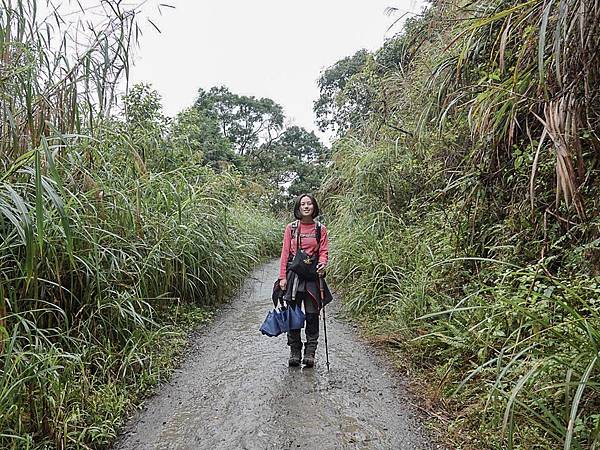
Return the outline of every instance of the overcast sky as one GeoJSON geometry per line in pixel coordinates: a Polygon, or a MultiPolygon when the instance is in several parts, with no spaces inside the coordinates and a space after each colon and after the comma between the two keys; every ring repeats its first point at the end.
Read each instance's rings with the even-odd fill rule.
{"type": "Polygon", "coordinates": [[[171,116],[192,104],[200,87],[207,89],[213,86],[225,85],[234,93],[270,98],[283,106],[286,115],[293,123],[315,131],[312,103],[318,96],[317,80],[321,70],[362,48],[374,50],[383,44],[385,38],[400,30],[397,25],[386,35],[386,29],[399,17],[384,15],[385,7],[392,6],[403,10],[418,11],[422,2],[418,0],[307,0],[302,1],[274,0],[167,0],[175,9],[162,8],[161,17],[152,9],[148,14],[160,29],[160,34],[146,23],[131,75],[132,82],[149,81],[162,96],[165,113],[171,116]]]}

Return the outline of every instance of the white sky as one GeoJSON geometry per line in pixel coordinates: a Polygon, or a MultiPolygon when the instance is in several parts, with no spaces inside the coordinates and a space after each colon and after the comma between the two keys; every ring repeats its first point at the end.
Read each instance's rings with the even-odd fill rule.
{"type": "MultiPolygon", "coordinates": [[[[307,0],[294,2],[287,0],[165,0],[176,9],[162,8],[162,16],[157,16],[155,8],[148,14],[161,30],[160,34],[147,23],[143,28],[144,32],[131,74],[131,82],[148,81],[161,94],[166,115],[172,116],[193,103],[198,89],[224,85],[237,94],[269,97],[283,106],[286,116],[292,123],[316,131],[312,109],[313,103],[318,97],[317,80],[321,70],[362,48],[373,50],[383,45],[387,29],[399,16],[385,16],[384,11],[387,6],[419,12],[422,0],[307,0]]],[[[397,24],[387,35],[388,37],[401,29],[397,24]]]]}

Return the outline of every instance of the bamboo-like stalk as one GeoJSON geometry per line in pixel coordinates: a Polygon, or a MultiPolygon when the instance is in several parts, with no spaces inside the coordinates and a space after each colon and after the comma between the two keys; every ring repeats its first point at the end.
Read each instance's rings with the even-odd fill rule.
{"type": "Polygon", "coordinates": [[[0,76],[0,96],[3,100],[0,109],[0,167],[7,170],[12,160],[20,156],[29,148],[39,147],[42,136],[48,136],[57,130],[66,135],[93,125],[93,113],[103,117],[109,114],[121,74],[127,70],[130,50],[135,41],[131,31],[134,27],[138,5],[124,11],[117,1],[103,2],[115,15],[107,15],[105,21],[99,21],[91,31],[90,40],[86,48],[82,49],[79,40],[85,24],[75,23],[75,32],[60,16],[60,12],[56,9],[51,16],[57,23],[53,26],[37,16],[37,0],[18,0],[14,6],[12,1],[2,0],[0,5],[5,13],[0,16],[0,59],[2,63],[2,72],[0,76]],[[82,123],[78,103],[88,104],[91,122],[82,123]],[[66,53],[68,45],[75,45],[80,54],[75,56],[66,53]]]}

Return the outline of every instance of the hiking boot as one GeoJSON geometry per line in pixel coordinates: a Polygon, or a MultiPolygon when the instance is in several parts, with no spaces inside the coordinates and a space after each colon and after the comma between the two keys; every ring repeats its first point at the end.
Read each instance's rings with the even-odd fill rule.
{"type": "Polygon", "coordinates": [[[296,367],[300,365],[301,357],[301,349],[296,349],[292,348],[288,362],[289,367],[296,367]]]}
{"type": "Polygon", "coordinates": [[[302,364],[306,367],[313,367],[315,362],[315,352],[313,351],[305,351],[304,357],[302,360],[302,364]]]}

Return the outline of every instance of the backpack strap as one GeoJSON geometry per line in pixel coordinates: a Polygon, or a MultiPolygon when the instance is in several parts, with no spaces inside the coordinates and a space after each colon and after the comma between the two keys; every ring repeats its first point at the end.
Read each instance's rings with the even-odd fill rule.
{"type": "Polygon", "coordinates": [[[297,220],[291,223],[291,236],[292,240],[296,239],[296,253],[300,247],[300,239],[299,224],[299,220],[297,220]]]}
{"type": "MultiPolygon", "coordinates": [[[[299,220],[297,220],[291,223],[291,238],[296,240],[296,252],[301,248],[300,237],[300,233],[299,220]]],[[[321,232],[321,224],[319,221],[315,221],[316,227],[316,232],[317,248],[316,255],[318,256],[320,248],[321,232]]]]}

